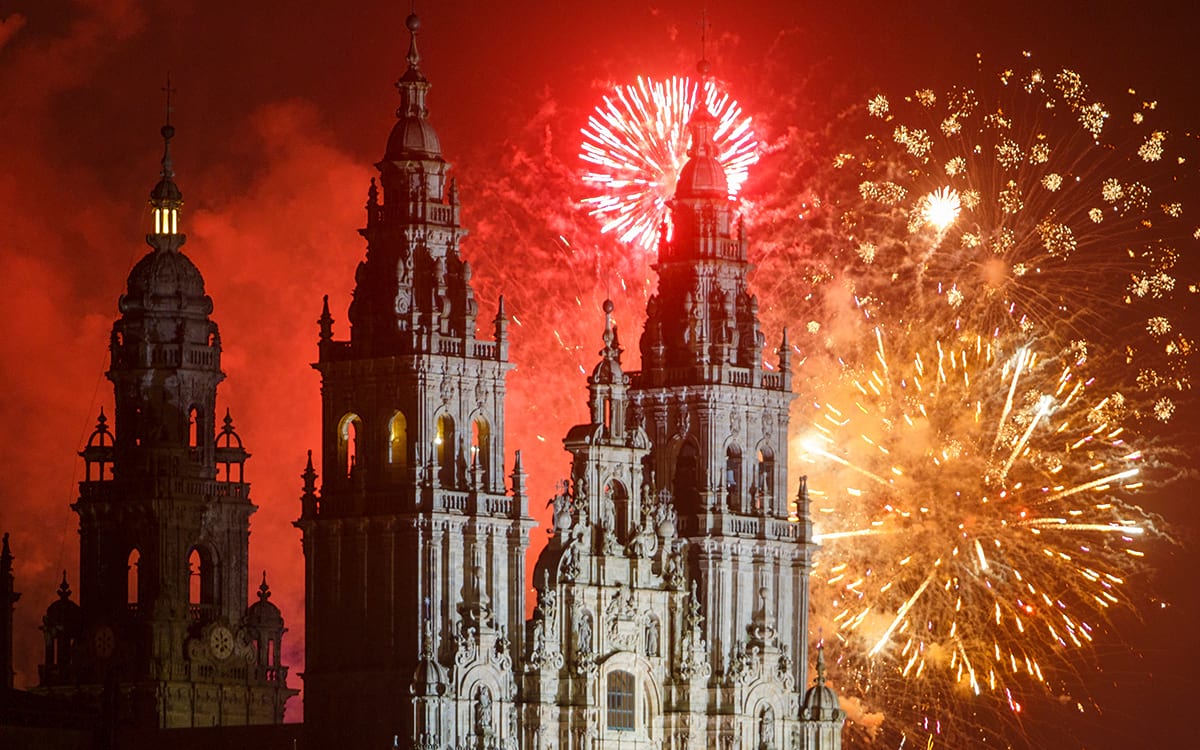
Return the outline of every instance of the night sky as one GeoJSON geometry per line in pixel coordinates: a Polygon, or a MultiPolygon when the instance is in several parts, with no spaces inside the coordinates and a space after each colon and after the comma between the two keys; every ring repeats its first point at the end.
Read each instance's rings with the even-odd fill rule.
{"type": "MultiPolygon", "coordinates": [[[[18,686],[35,682],[42,635],[35,629],[65,567],[74,581],[78,554],[77,517],[69,510],[83,466],[77,456],[102,406],[111,413],[112,388],[105,378],[109,332],[129,268],[146,252],[147,194],[158,178],[166,76],[172,80],[175,178],[184,194],[185,251],[204,273],[225,349],[217,412],[229,407],[252,458],[246,470],[259,511],[252,519],[251,582],[265,569],[289,626],[285,662],[302,662],[302,561],[296,519],[305,452],[319,445],[318,376],[312,371],[322,294],[328,294],[341,339],[356,265],[362,256],[363,202],[399,102],[391,84],[405,68],[407,2],[246,3],[222,1],[40,0],[0,8],[0,280],[7,330],[0,366],[0,466],[4,479],[0,529],[11,532],[18,587],[18,686]]],[[[637,77],[691,74],[700,52],[700,2],[422,2],[421,67],[431,82],[430,117],[459,181],[482,320],[490,320],[502,292],[514,325],[506,450],[523,449],[536,514],[569,464],[560,437],[583,416],[584,374],[600,345],[601,299],[614,297],[632,369],[650,272],[643,257],[628,257],[573,206],[585,192],[578,181],[578,132],[604,92],[637,77]]],[[[879,91],[906,93],[920,86],[944,87],[975,74],[978,58],[998,67],[1030,50],[1044,67],[1072,66],[1098,91],[1154,99],[1178,136],[1200,128],[1195,35],[1199,18],[1191,3],[818,3],[708,0],[709,55],[716,74],[754,117],[763,141],[783,145],[790,128],[818,133],[839,113],[879,91]]],[[[1177,542],[1152,548],[1145,610],[1099,648],[1100,666],[1085,677],[1100,712],[1073,715],[1047,700],[1030,705],[1029,727],[1009,739],[1017,748],[1060,719],[1082,747],[1177,746],[1192,734],[1187,708],[1200,658],[1195,570],[1200,484],[1193,478],[1145,492],[1145,506],[1167,518],[1177,542]]],[[[1194,466],[1196,408],[1185,404],[1165,440],[1184,449],[1178,465],[1194,466]]],[[[763,299],[768,342],[777,341],[788,302],[763,299]]],[[[766,158],[747,190],[769,192],[773,177],[766,158]]]]}

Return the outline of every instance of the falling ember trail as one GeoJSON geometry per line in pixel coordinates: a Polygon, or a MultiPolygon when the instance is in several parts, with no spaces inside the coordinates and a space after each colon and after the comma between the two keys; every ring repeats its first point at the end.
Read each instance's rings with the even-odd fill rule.
{"type": "Polygon", "coordinates": [[[901,607],[883,635],[875,645],[869,652],[869,655],[874,656],[878,654],[889,641],[897,626],[905,617],[914,604],[924,592],[932,580],[934,573],[931,571],[915,592],[901,607]]]}

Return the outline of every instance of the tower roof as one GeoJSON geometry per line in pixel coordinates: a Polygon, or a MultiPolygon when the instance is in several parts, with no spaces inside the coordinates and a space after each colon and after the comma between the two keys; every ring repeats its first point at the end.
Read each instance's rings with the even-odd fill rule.
{"type": "Polygon", "coordinates": [[[134,266],[127,279],[127,292],[122,298],[120,305],[122,313],[141,309],[147,311],[173,311],[189,310],[205,315],[211,312],[211,301],[205,294],[204,280],[196,265],[179,250],[186,240],[186,236],[178,231],[178,211],[182,203],[182,194],[174,180],[175,173],[170,152],[170,142],[175,134],[175,128],[169,122],[169,107],[168,103],[168,122],[159,130],[165,142],[160,179],[151,191],[149,202],[155,217],[154,231],[146,236],[147,242],[153,249],[134,266]]]}
{"type": "Polygon", "coordinates": [[[164,152],[161,162],[162,166],[159,180],[150,193],[150,203],[156,207],[171,204],[176,207],[182,203],[182,193],[174,181],[174,175],[173,164],[170,153],[170,140],[174,137],[175,128],[168,122],[159,130],[164,140],[164,152]]]}
{"type": "Polygon", "coordinates": [[[817,651],[816,674],[812,685],[805,694],[802,706],[802,717],[811,720],[840,720],[845,717],[839,706],[839,701],[834,691],[827,685],[823,643],[818,643],[817,651]]]}
{"type": "Polygon", "coordinates": [[[620,345],[616,326],[612,317],[614,305],[611,299],[605,299],[602,308],[605,314],[605,328],[602,336],[604,343],[604,348],[599,352],[601,359],[594,368],[588,383],[593,385],[607,384],[623,384],[625,377],[621,367],[620,358],[623,350],[620,345]]]}
{"type": "Polygon", "coordinates": [[[417,37],[420,26],[420,18],[414,13],[407,16],[406,25],[410,33],[410,44],[407,56],[408,68],[395,85],[400,93],[401,104],[396,113],[398,119],[389,136],[384,161],[400,161],[418,159],[441,159],[440,142],[436,133],[426,118],[428,113],[425,98],[430,85],[419,68],[420,57],[417,45],[417,37]]]}
{"type": "Polygon", "coordinates": [[[146,235],[146,243],[154,249],[134,265],[126,284],[126,293],[121,299],[121,312],[146,311],[175,312],[185,310],[205,314],[212,312],[212,302],[204,293],[204,278],[194,264],[179,249],[188,238],[179,231],[179,208],[184,202],[184,195],[175,183],[175,169],[170,152],[170,140],[175,137],[175,127],[170,122],[170,94],[173,90],[167,82],[167,122],[161,128],[163,146],[160,178],[150,193],[150,207],[154,215],[154,231],[146,235]]]}
{"type": "Polygon", "coordinates": [[[248,627],[260,629],[283,629],[283,619],[280,611],[276,605],[269,601],[271,593],[267,580],[266,571],[263,571],[262,580],[258,592],[258,601],[249,606],[246,613],[245,623],[248,627]]]}
{"type": "MultiPolygon", "coordinates": [[[[135,265],[128,278],[126,299],[130,305],[141,303],[145,307],[157,307],[159,303],[169,304],[173,309],[179,307],[179,300],[193,300],[205,298],[204,280],[199,270],[189,258],[180,252],[156,250],[146,255],[135,265]]],[[[124,303],[121,310],[127,310],[124,303]]]]}
{"type": "Polygon", "coordinates": [[[702,197],[727,198],[729,194],[728,179],[724,168],[717,157],[718,151],[714,140],[718,121],[707,108],[706,93],[709,63],[703,58],[696,66],[701,79],[697,93],[697,105],[689,124],[691,135],[691,145],[689,149],[689,159],[680,172],[676,187],[676,198],[697,198],[702,197]]]}
{"type": "Polygon", "coordinates": [[[78,634],[81,624],[81,611],[79,605],[70,598],[72,593],[67,578],[67,574],[64,569],[62,576],[62,580],[57,592],[59,598],[50,604],[43,619],[43,630],[69,635],[73,637],[78,634]]]}

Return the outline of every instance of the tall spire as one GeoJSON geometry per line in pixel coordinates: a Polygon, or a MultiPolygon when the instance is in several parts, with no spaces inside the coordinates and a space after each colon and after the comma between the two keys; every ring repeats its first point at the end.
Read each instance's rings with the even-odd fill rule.
{"type": "Polygon", "coordinates": [[[816,672],[813,685],[821,687],[826,686],[826,667],[824,653],[824,645],[823,640],[818,642],[817,649],[816,672]]]}
{"type": "Polygon", "coordinates": [[[707,17],[702,22],[702,55],[696,66],[699,79],[695,96],[696,106],[688,125],[691,137],[688,153],[690,158],[680,172],[676,187],[676,198],[703,197],[729,198],[727,174],[717,158],[719,152],[714,141],[718,122],[708,108],[707,95],[711,66],[706,57],[707,17]]]}
{"type": "Polygon", "coordinates": [[[178,236],[178,213],[183,201],[183,196],[173,179],[175,175],[170,150],[170,142],[175,134],[175,128],[170,124],[171,104],[171,96],[174,92],[168,75],[167,83],[163,90],[166,94],[166,110],[165,123],[160,130],[164,143],[164,150],[161,162],[160,179],[151,191],[149,200],[154,216],[154,229],[152,234],[148,236],[148,242],[157,249],[177,250],[183,241],[157,241],[153,238],[178,236]]]}
{"type": "Polygon", "coordinates": [[[410,34],[410,42],[406,59],[409,67],[395,84],[402,102],[396,112],[399,121],[393,129],[388,141],[385,160],[394,161],[413,159],[441,159],[440,141],[426,119],[428,112],[425,99],[430,85],[419,67],[420,59],[417,42],[420,25],[420,19],[414,11],[406,19],[405,24],[410,34]]]}

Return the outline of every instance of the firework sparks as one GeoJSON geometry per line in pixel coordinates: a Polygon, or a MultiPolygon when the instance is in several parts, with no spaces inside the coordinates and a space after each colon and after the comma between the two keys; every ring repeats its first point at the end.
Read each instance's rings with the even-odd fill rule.
{"type": "Polygon", "coordinates": [[[1079,655],[1108,624],[1108,609],[1129,605],[1122,588],[1143,553],[1136,546],[1156,528],[1153,519],[1127,500],[1141,488],[1143,452],[1128,443],[1125,398],[1103,388],[1081,348],[1060,349],[1018,325],[981,332],[954,320],[874,329],[874,346],[825,385],[825,399],[810,405],[796,449],[823,481],[813,500],[822,551],[813,575],[818,614],[846,645],[845,670],[867,686],[891,685],[949,702],[960,688],[972,695],[997,692],[1007,706],[1033,683],[1060,690],[1060,675],[1073,673],[1079,655]]]}
{"type": "Polygon", "coordinates": [[[760,240],[756,281],[764,298],[787,300],[766,314],[796,332],[805,383],[792,423],[808,430],[793,443],[792,458],[814,477],[812,514],[823,546],[812,581],[815,617],[844,644],[839,672],[847,693],[887,715],[884,745],[934,737],[946,747],[1021,734],[1033,696],[1087,693],[1081,678],[1096,655],[1093,640],[1121,638],[1109,628],[1112,611],[1135,608],[1146,593],[1128,584],[1147,571],[1146,543],[1163,537],[1159,522],[1130,502],[1165,460],[1157,449],[1149,462],[1137,446],[1177,413],[1176,402],[1189,387],[1193,321],[1181,314],[1198,285],[1183,279],[1183,258],[1200,237],[1186,200],[1183,143],[1137,100],[1138,118],[1098,101],[1079,76],[1030,70],[993,77],[974,87],[865,98],[857,129],[844,119],[830,138],[827,169],[787,164],[808,181],[755,202],[750,220],[760,240]]]}
{"type": "MultiPolygon", "coordinates": [[[[688,159],[689,135],[687,126],[697,106],[701,85],[683,76],[660,81],[639,77],[636,84],[617,88],[589,118],[587,127],[582,130],[581,157],[588,165],[582,181],[597,193],[583,201],[591,214],[601,221],[604,232],[616,232],[621,241],[654,251],[661,226],[670,219],[667,203],[673,195],[678,173],[688,159]]],[[[715,140],[719,150],[718,158],[726,170],[731,194],[737,194],[746,178],[748,167],[758,161],[757,142],[748,116],[744,116],[739,104],[710,81],[702,83],[704,103],[717,120],[715,140]]]]}
{"type": "Polygon", "coordinates": [[[949,187],[943,187],[926,196],[918,213],[925,222],[939,231],[944,231],[954,223],[961,211],[961,204],[960,197],[957,191],[949,187]]]}
{"type": "MultiPolygon", "coordinates": [[[[1187,204],[1181,165],[1192,163],[1182,149],[1187,143],[1157,123],[1158,112],[1135,98],[1117,102],[1136,111],[1137,118],[1099,101],[1080,76],[1070,71],[1051,73],[1032,68],[1024,72],[1008,70],[974,88],[955,88],[938,94],[924,88],[904,97],[877,95],[863,102],[864,131],[855,142],[836,144],[820,189],[797,190],[795,202],[759,210],[755,223],[769,233],[765,246],[778,255],[760,260],[763,297],[806,299],[826,305],[834,287],[841,300],[858,299],[870,313],[908,322],[949,311],[985,331],[1017,319],[1057,337],[1057,346],[1084,341],[1096,359],[1100,347],[1110,351],[1110,377],[1134,402],[1138,418],[1169,419],[1171,401],[1190,388],[1189,358],[1194,347],[1193,324],[1182,314],[1197,286],[1178,280],[1200,234],[1187,204]],[[805,211],[804,225],[787,219],[800,213],[795,204],[824,207],[805,211]]],[[[848,310],[824,310],[823,330],[837,330],[830,319],[848,310]]]]}

